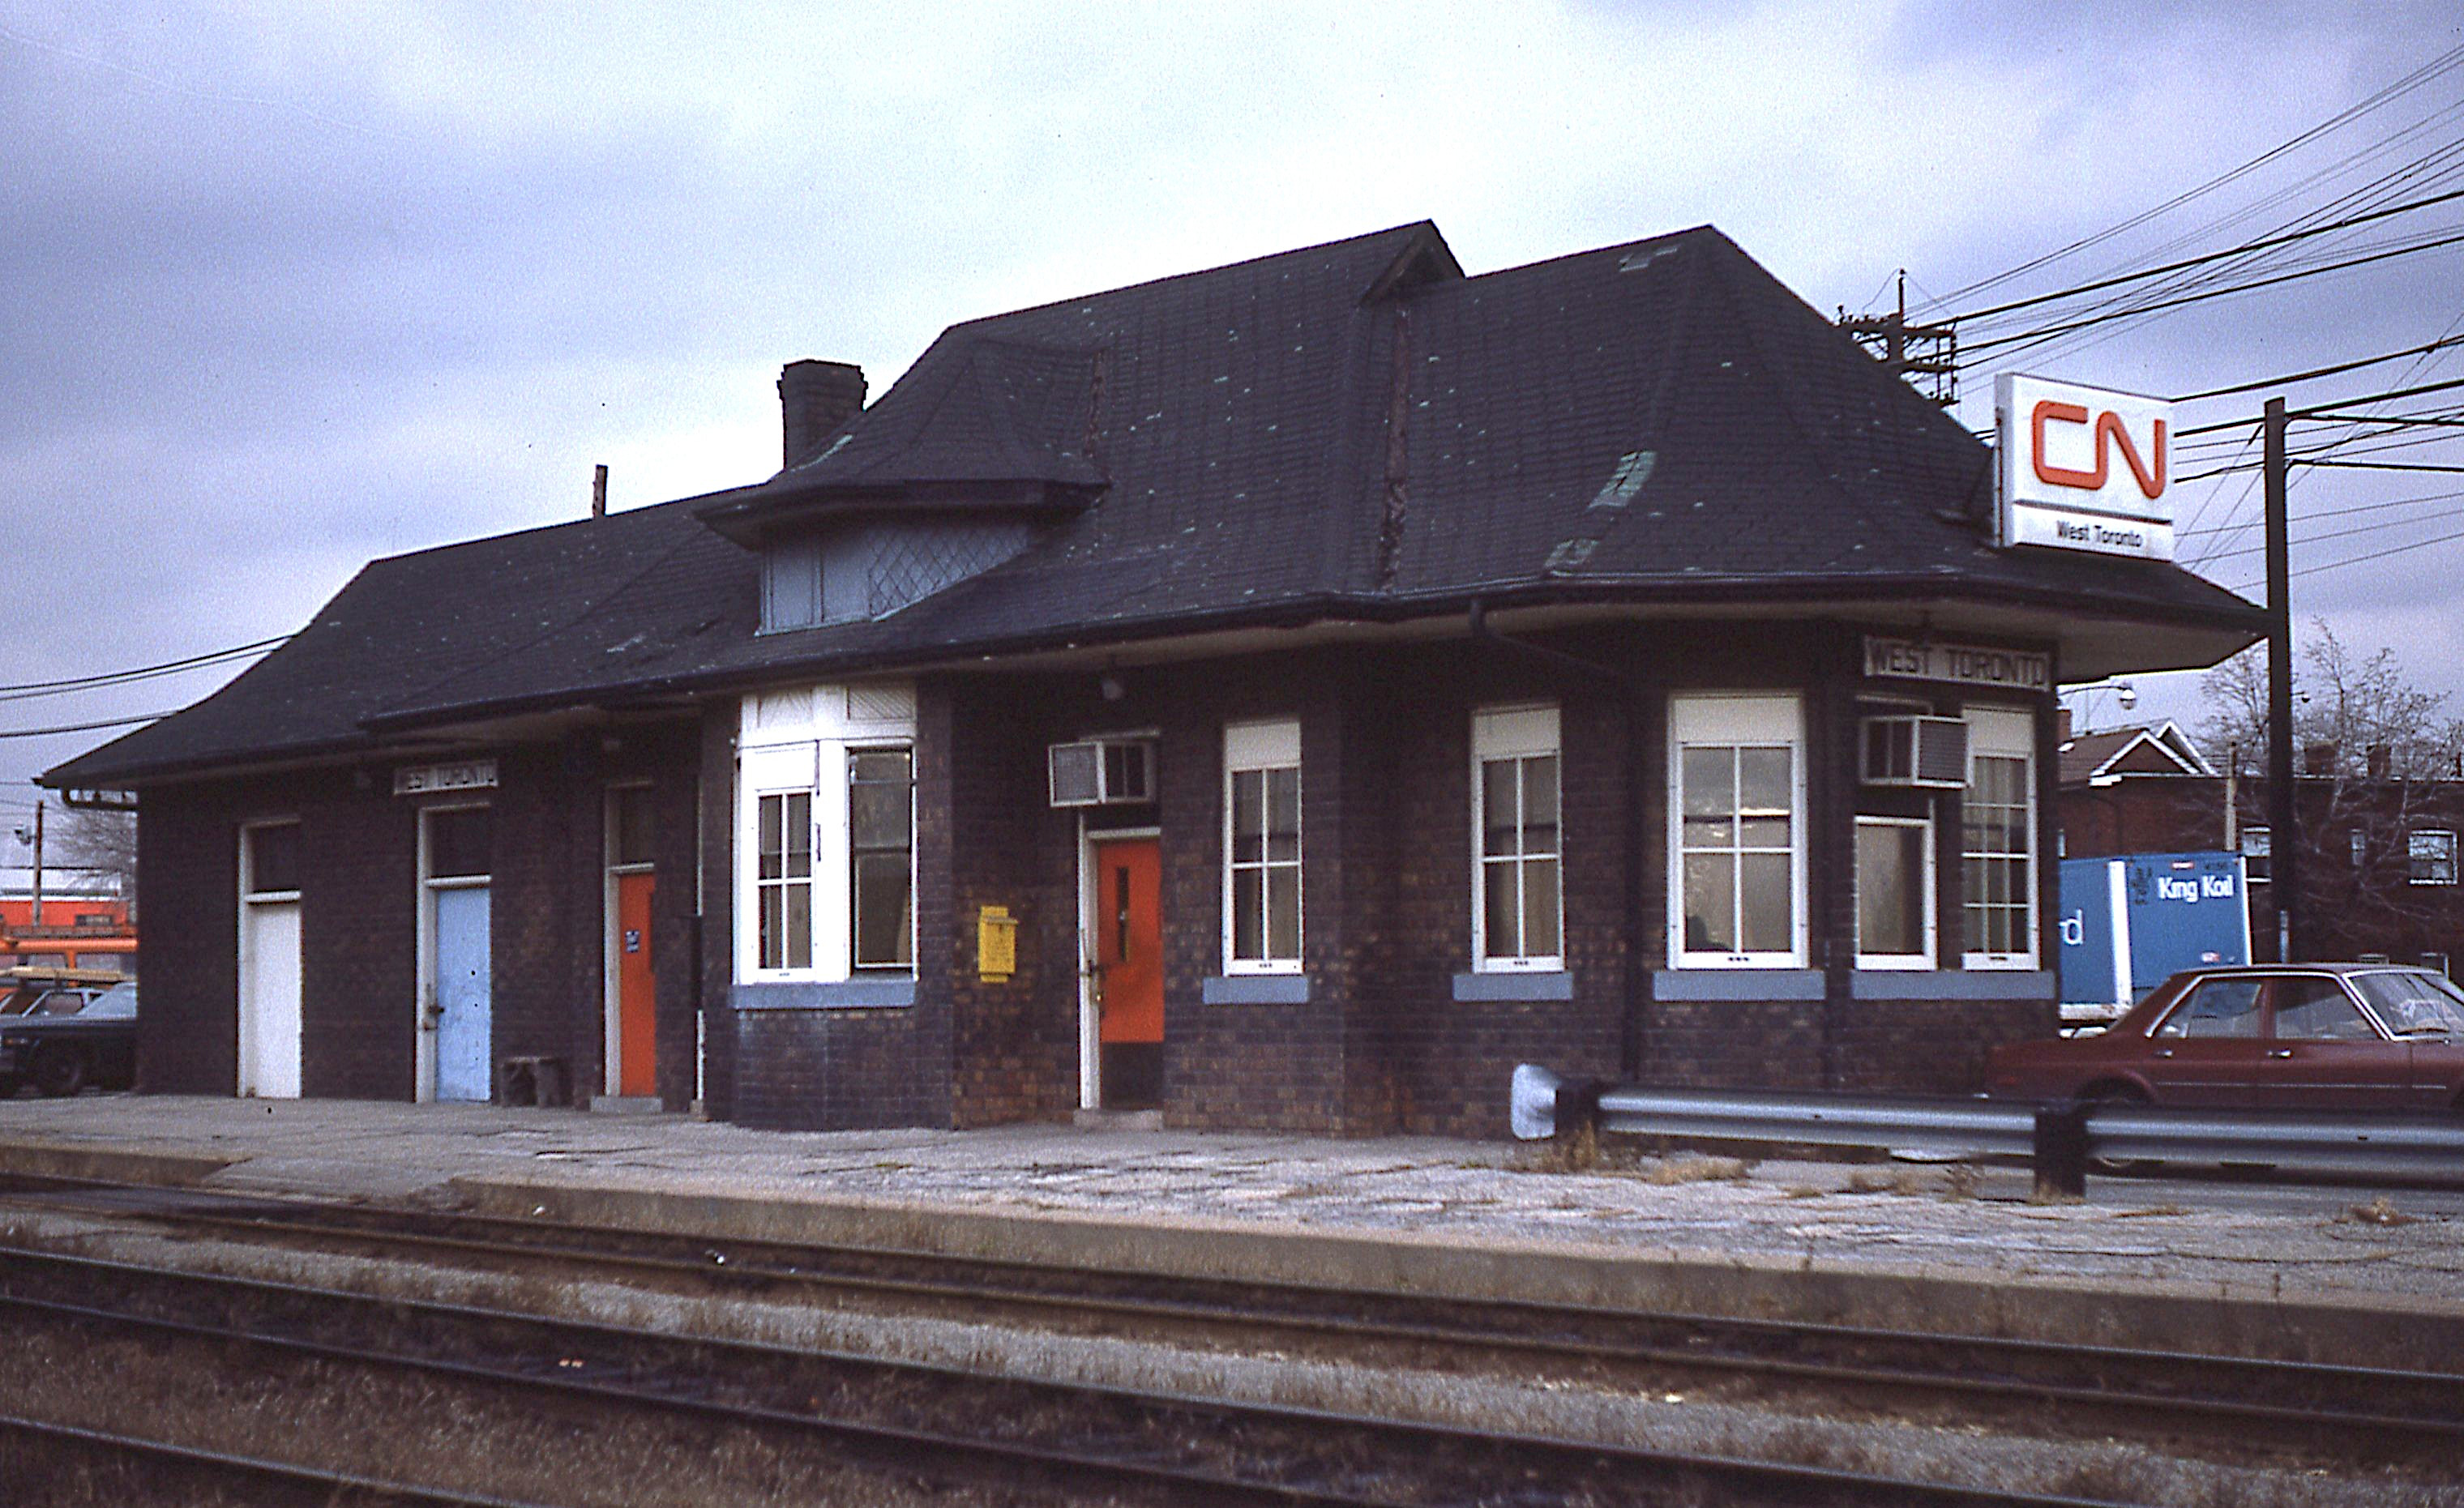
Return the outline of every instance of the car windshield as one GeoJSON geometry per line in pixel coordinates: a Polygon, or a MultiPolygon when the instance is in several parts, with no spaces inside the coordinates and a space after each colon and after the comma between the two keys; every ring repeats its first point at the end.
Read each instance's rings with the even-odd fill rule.
{"type": "Polygon", "coordinates": [[[2435,974],[2413,971],[2392,971],[2353,975],[2352,982],[2395,1035],[2464,1036],[2464,994],[2451,982],[2435,974]]]}
{"type": "Polygon", "coordinates": [[[80,1014],[87,1018],[130,1019],[138,1015],[137,986],[125,983],[113,987],[97,997],[80,1014]]]}

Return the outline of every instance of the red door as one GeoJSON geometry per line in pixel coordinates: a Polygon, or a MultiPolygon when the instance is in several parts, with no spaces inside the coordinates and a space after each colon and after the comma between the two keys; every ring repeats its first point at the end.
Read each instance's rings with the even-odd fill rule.
{"type": "Polygon", "coordinates": [[[618,969],[619,1091],[624,1096],[650,1096],[656,1094],[654,1038],[654,978],[650,937],[655,873],[644,872],[617,876],[618,969]]]}
{"type": "Polygon", "coordinates": [[[1094,845],[1095,890],[1093,915],[1095,923],[1102,1101],[1106,1107],[1155,1104],[1160,1098],[1163,1009],[1158,840],[1149,839],[1105,841],[1094,845]]]}

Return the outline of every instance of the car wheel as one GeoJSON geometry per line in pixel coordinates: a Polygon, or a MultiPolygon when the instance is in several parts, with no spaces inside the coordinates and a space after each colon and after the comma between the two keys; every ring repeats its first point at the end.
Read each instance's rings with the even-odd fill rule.
{"type": "MultiPolygon", "coordinates": [[[[2107,1083],[2094,1086],[2082,1092],[2079,1098],[2090,1105],[2143,1106],[2153,1103],[2146,1093],[2128,1083],[2107,1083]]],[[[2105,1174],[2146,1173],[2156,1169],[2161,1164],[2153,1160],[2092,1157],[2089,1164],[2092,1169],[2105,1174]]]]}
{"type": "Polygon", "coordinates": [[[38,1054],[32,1067],[32,1076],[37,1089],[46,1097],[63,1098],[75,1096],[86,1085],[88,1071],[84,1054],[75,1048],[53,1046],[38,1054]]]}

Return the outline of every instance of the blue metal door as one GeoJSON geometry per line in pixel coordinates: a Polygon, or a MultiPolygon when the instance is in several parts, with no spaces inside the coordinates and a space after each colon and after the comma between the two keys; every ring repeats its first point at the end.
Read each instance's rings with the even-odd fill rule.
{"type": "Polygon", "coordinates": [[[435,1097],[437,1101],[485,1102],[491,1098],[491,1055],[490,899],[487,885],[436,889],[434,974],[438,1013],[435,1023],[435,1097]]]}

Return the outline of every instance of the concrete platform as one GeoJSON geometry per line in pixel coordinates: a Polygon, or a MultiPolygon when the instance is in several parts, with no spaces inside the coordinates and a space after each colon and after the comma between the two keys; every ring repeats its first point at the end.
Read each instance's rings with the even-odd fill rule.
{"type": "Polygon", "coordinates": [[[0,1168],[363,1200],[451,1203],[498,1213],[710,1234],[837,1240],[1240,1278],[1881,1323],[2455,1369],[2464,1333],[2464,1188],[2277,1187],[2223,1178],[2096,1179],[2081,1205],[2030,1204],[2025,1169],[1765,1162],[1744,1169],[1681,1157],[1617,1173],[1534,1170],[1528,1147],[1418,1139],[1342,1141],[1042,1125],[971,1132],[766,1133],[666,1115],[594,1116],[570,1110],[88,1095],[73,1101],[0,1101],[0,1168]]]}

